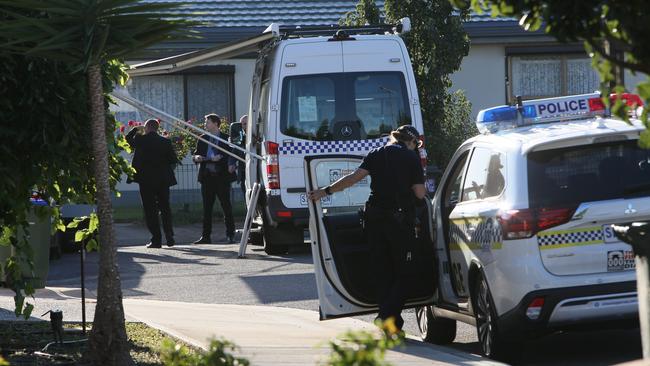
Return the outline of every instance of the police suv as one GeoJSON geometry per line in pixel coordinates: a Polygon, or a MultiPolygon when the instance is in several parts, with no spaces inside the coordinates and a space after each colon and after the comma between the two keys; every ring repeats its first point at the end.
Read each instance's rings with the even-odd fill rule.
{"type": "MultiPolygon", "coordinates": [[[[510,359],[523,349],[517,345],[526,338],[565,328],[594,324],[635,325],[637,310],[634,257],[630,246],[615,238],[611,225],[650,219],[650,152],[637,147],[643,127],[638,121],[626,122],[609,117],[599,93],[558,98],[526,101],[517,106],[501,106],[480,111],[477,124],[482,134],[463,143],[452,157],[433,200],[420,215],[417,230],[419,248],[415,254],[411,281],[406,285],[407,307],[414,307],[423,339],[438,344],[451,343],[455,338],[457,320],[476,325],[483,354],[493,358],[510,359]]],[[[372,264],[357,213],[350,209],[366,201],[369,182],[361,182],[350,190],[334,193],[327,208],[317,201],[310,205],[310,228],[321,320],[376,311],[377,307],[373,292],[372,264]]],[[[305,177],[309,190],[329,184],[328,173],[332,169],[355,169],[360,159],[334,155],[306,158],[305,177]]],[[[629,105],[642,105],[637,95],[622,95],[629,105]]]]}
{"type": "MultiPolygon", "coordinates": [[[[650,219],[650,153],[637,145],[643,127],[638,121],[630,123],[605,117],[606,110],[599,93],[566,97],[526,101],[519,107],[501,106],[479,112],[477,125],[483,134],[466,141],[455,153],[434,198],[434,212],[437,258],[440,265],[438,294],[435,305],[418,309],[417,314],[423,338],[434,343],[449,343],[455,338],[456,319],[476,325],[483,354],[492,357],[507,357],[522,349],[516,345],[524,338],[571,326],[605,322],[623,325],[624,321],[637,318],[637,304],[634,256],[629,245],[617,240],[611,225],[650,219]]],[[[626,94],[621,97],[631,106],[642,105],[638,96],[626,94]]]]}

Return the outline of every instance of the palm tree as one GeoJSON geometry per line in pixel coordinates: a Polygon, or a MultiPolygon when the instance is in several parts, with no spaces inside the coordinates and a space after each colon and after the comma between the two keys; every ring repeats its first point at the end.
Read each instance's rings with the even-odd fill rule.
{"type": "Polygon", "coordinates": [[[151,45],[166,40],[188,34],[187,27],[197,24],[180,19],[179,14],[174,12],[182,3],[152,4],[133,0],[0,0],[0,47],[5,51],[71,63],[86,75],[88,89],[93,153],[93,167],[96,184],[96,199],[99,222],[100,256],[97,300],[94,320],[84,358],[85,362],[96,365],[133,365],[128,348],[122,300],[121,283],[118,270],[110,195],[108,155],[106,129],[106,99],[103,89],[102,65],[111,60],[122,58],[151,45]]]}

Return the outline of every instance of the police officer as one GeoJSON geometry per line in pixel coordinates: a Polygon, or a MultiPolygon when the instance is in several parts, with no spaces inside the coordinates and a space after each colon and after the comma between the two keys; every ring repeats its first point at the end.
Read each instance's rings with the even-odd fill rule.
{"type": "Polygon", "coordinates": [[[392,317],[400,330],[404,322],[400,314],[405,301],[405,279],[412,258],[411,247],[415,242],[415,205],[425,197],[424,175],[417,150],[421,145],[417,129],[409,125],[404,125],[391,132],[390,139],[387,145],[371,150],[357,170],[326,187],[307,193],[310,199],[317,200],[350,187],[368,175],[371,176],[371,192],[366,205],[364,219],[372,252],[372,262],[377,271],[377,298],[379,306],[378,318],[383,321],[392,317]]]}

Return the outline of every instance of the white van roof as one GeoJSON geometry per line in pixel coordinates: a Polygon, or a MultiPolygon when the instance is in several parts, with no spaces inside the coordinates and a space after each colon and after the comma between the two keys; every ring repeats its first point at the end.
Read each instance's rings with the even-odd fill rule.
{"type": "MultiPolygon", "coordinates": [[[[274,39],[285,39],[289,41],[298,38],[305,40],[316,38],[334,37],[339,30],[355,38],[360,37],[365,37],[369,34],[375,35],[388,34],[399,34],[410,30],[410,22],[409,18],[403,18],[398,25],[383,24],[379,25],[354,27],[334,25],[328,26],[283,26],[273,23],[260,35],[232,42],[212,48],[187,53],[131,66],[128,72],[130,76],[158,75],[180,71],[206,62],[232,58],[244,54],[258,51],[263,45],[274,39]]],[[[324,41],[322,39],[314,42],[324,41]]]]}

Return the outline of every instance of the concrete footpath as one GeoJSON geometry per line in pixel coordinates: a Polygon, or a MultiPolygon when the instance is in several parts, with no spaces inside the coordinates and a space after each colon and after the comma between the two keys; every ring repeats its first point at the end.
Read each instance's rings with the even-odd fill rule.
{"type": "MultiPolygon", "coordinates": [[[[363,321],[351,318],[323,321],[319,321],[317,312],[290,308],[266,306],[219,304],[207,304],[135,299],[125,298],[124,304],[127,321],[140,321],[163,331],[188,343],[206,349],[211,338],[226,339],[237,344],[240,349],[238,355],[249,359],[252,365],[314,365],[322,363],[330,352],[328,342],[350,330],[378,331],[373,325],[363,321]]],[[[396,365],[501,365],[503,364],[445,347],[426,344],[409,335],[404,346],[388,352],[386,359],[396,365]]],[[[81,321],[80,289],[47,288],[37,291],[35,307],[32,320],[38,320],[49,309],[63,309],[65,321],[81,321]]],[[[0,289],[0,320],[15,320],[13,313],[13,293],[7,289],[0,289]]],[[[86,291],[87,320],[92,321],[95,301],[93,293],[86,291]]]]}

